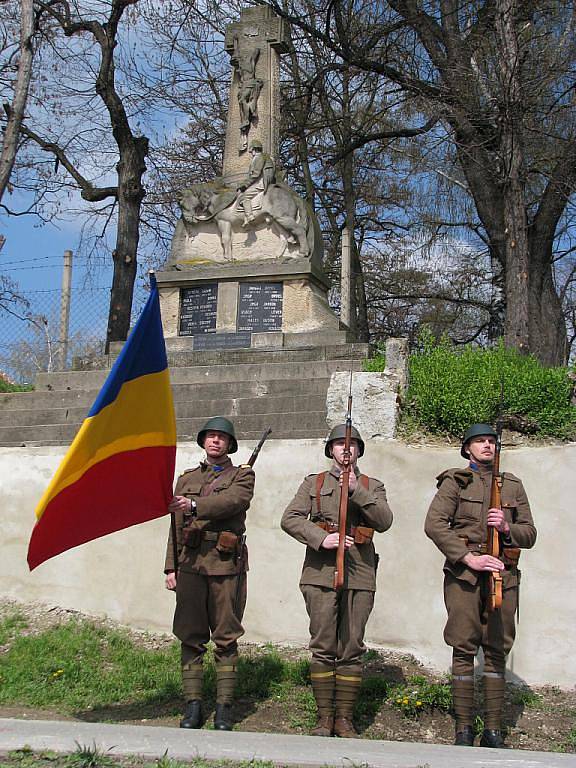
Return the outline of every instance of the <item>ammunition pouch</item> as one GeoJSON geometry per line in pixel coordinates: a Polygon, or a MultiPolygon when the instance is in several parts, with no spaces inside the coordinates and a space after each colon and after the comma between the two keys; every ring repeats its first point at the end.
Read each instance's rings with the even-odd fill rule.
{"type": "Polygon", "coordinates": [[[202,530],[193,524],[183,528],[182,531],[182,535],[184,546],[189,548],[194,549],[199,547],[202,540],[202,530]]]}
{"type": "Polygon", "coordinates": [[[510,567],[517,566],[521,553],[521,549],[516,547],[504,547],[502,551],[501,557],[502,561],[505,565],[510,567]]]}
{"type": "Polygon", "coordinates": [[[213,542],[217,550],[222,554],[236,554],[238,549],[239,541],[239,536],[231,531],[223,531],[219,532],[213,531],[206,531],[199,528],[193,524],[183,529],[183,541],[185,546],[191,549],[197,549],[203,541],[213,542]]]}
{"type": "Polygon", "coordinates": [[[216,550],[222,554],[233,554],[237,553],[239,538],[235,533],[228,531],[223,531],[219,533],[216,545],[216,550]]]}
{"type": "MultiPolygon", "coordinates": [[[[352,526],[348,535],[353,536],[355,545],[361,545],[369,543],[372,541],[374,533],[374,529],[366,526],[352,526]]],[[[339,526],[335,523],[324,521],[315,521],[315,525],[329,533],[338,532],[339,526]]]]}

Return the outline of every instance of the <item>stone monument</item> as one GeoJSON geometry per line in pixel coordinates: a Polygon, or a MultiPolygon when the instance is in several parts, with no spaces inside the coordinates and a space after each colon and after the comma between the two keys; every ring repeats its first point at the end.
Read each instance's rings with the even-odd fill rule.
{"type": "Polygon", "coordinates": [[[228,26],[224,43],[231,62],[230,98],[222,175],[207,183],[198,183],[178,194],[181,216],[176,226],[169,259],[157,275],[165,334],[169,349],[276,348],[314,343],[314,339],[330,338],[330,343],[346,343],[349,335],[327,303],[328,282],[322,268],[322,239],[317,220],[309,205],[285,181],[277,160],[280,111],[279,56],[288,50],[289,32],[285,22],[264,5],[243,10],[239,21],[228,26]]]}

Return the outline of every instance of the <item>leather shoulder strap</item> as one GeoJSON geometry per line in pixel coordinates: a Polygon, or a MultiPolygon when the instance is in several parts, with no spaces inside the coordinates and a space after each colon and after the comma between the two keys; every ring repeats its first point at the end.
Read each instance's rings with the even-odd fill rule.
{"type": "Polygon", "coordinates": [[[369,489],[369,478],[367,475],[361,474],[359,479],[364,488],[367,490],[369,489]]]}
{"type": "Polygon", "coordinates": [[[322,488],[326,474],[326,472],[322,472],[317,475],[316,480],[316,500],[317,512],[320,517],[321,515],[321,501],[320,497],[322,488]]]}

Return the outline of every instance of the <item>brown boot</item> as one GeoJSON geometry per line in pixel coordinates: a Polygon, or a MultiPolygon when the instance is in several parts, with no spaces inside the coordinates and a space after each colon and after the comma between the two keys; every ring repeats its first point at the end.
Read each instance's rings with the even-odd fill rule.
{"type": "Polygon", "coordinates": [[[236,680],[236,674],[238,657],[231,657],[216,661],[216,683],[217,687],[216,700],[216,710],[214,724],[216,730],[232,730],[231,708],[236,680]]]}
{"type": "Polygon", "coordinates": [[[333,735],[334,725],[334,718],[333,714],[322,715],[318,714],[317,719],[317,723],[310,733],[314,736],[329,737],[333,735]]]}
{"type": "Polygon", "coordinates": [[[501,732],[502,724],[502,715],[505,692],[505,675],[493,672],[484,672],[483,678],[484,692],[484,732],[481,741],[481,746],[496,747],[500,748],[503,744],[501,732]]]}
{"type": "Polygon", "coordinates": [[[452,687],[453,707],[456,721],[455,726],[455,745],[462,746],[473,746],[474,738],[473,724],[474,706],[474,679],[473,675],[454,675],[452,681],[452,687]]]}
{"type": "Polygon", "coordinates": [[[356,738],[358,734],[353,724],[352,720],[345,717],[336,717],[334,724],[334,735],[343,738],[356,738]]]}
{"type": "Polygon", "coordinates": [[[338,667],[336,671],[336,680],[335,703],[336,714],[334,728],[334,735],[344,738],[353,738],[357,736],[357,732],[353,724],[353,710],[359,693],[362,680],[362,667],[354,666],[349,667],[338,667]]]}
{"type": "Polygon", "coordinates": [[[311,730],[311,735],[328,737],[333,735],[334,717],[334,703],[335,671],[332,666],[316,662],[311,662],[311,684],[318,711],[318,716],[316,726],[311,730]]]}

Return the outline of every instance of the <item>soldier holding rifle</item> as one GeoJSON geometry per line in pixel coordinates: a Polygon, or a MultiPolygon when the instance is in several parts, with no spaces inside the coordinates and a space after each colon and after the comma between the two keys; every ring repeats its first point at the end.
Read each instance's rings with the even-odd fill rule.
{"type": "Polygon", "coordinates": [[[207,644],[211,638],[215,645],[217,692],[214,726],[219,730],[232,730],[230,707],[232,701],[238,657],[237,640],[244,634],[242,619],[246,601],[246,574],[248,567],[244,533],[246,516],[254,492],[254,474],[252,466],[267,432],[245,466],[235,467],[229,457],[238,449],[233,423],[223,417],[213,417],[207,421],[196,439],[207,455],[198,467],[186,471],[179,477],[169,509],[172,521],[165,562],[166,588],[176,591],[176,607],[173,626],[174,633],[181,641],[182,680],[186,706],[180,728],[200,728],[203,723],[202,702],[203,660],[207,644]]]}
{"type": "Polygon", "coordinates": [[[373,606],[376,583],[377,556],[372,541],[373,531],[383,532],[392,525],[392,513],[388,505],[384,485],[380,481],[361,474],[356,460],[364,454],[365,446],[359,432],[349,423],[346,441],[347,424],[335,426],[326,441],[325,456],[333,461],[329,471],[307,476],[283,514],[281,525],[285,531],[307,547],[300,583],[310,621],[311,680],[318,711],[317,724],[312,734],[322,736],[355,737],[356,733],[352,721],[353,708],[360,688],[362,676],[361,658],[366,649],[363,641],[365,626],[373,606]],[[344,559],[344,569],[334,583],[339,542],[344,559]],[[344,523],[344,538],[339,532],[339,524],[344,523]],[[343,507],[346,519],[340,516],[343,507]]]}
{"type": "Polygon", "coordinates": [[[517,566],[521,548],[531,548],[536,541],[536,532],[527,497],[521,481],[509,472],[499,474],[500,435],[489,424],[474,424],[465,432],[460,454],[470,462],[467,469],[450,469],[437,476],[438,491],[428,511],[425,526],[426,533],[446,557],[444,568],[444,596],[448,617],[444,632],[445,642],[453,648],[452,686],[456,733],[455,745],[474,746],[474,659],[480,646],[484,653],[484,729],[480,745],[486,747],[502,747],[502,713],[505,689],[505,662],[515,637],[515,617],[518,601],[519,572],[517,566]],[[490,551],[488,544],[495,530],[496,549],[490,551]]]}

